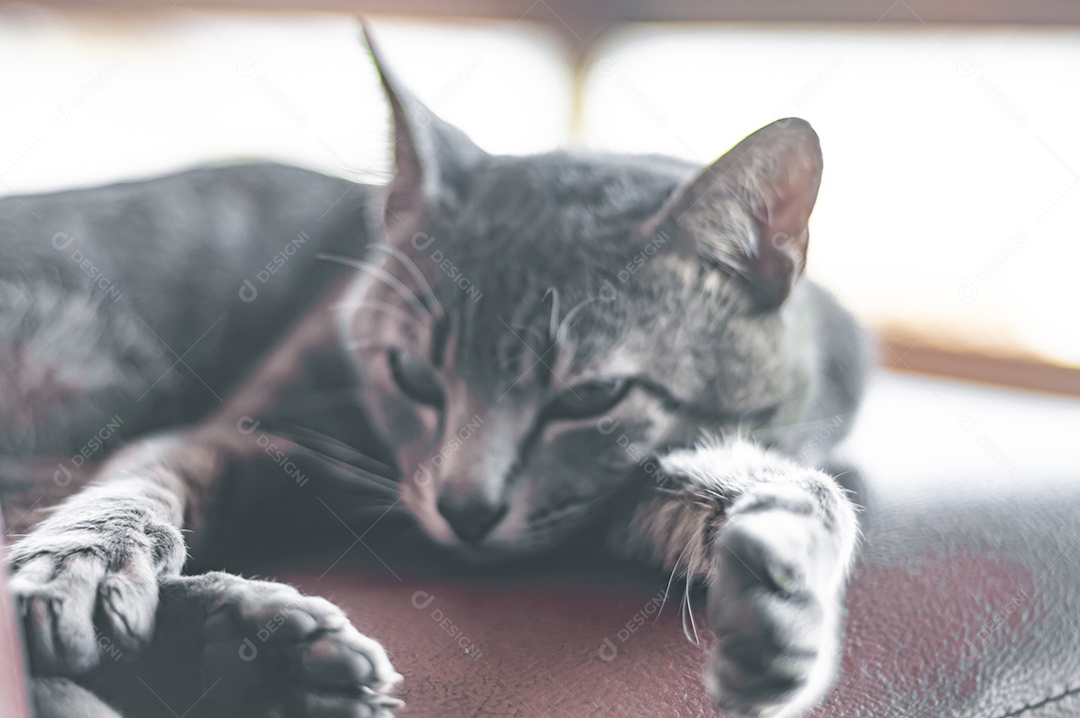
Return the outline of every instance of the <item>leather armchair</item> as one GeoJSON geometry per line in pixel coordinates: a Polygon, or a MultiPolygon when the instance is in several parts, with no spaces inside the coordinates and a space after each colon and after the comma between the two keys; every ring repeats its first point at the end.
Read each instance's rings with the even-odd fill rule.
{"type": "MultiPolygon", "coordinates": [[[[820,718],[1076,718],[1080,708],[1080,401],[885,373],[876,379],[855,432],[845,445],[846,456],[859,466],[872,492],[863,552],[848,594],[847,642],[838,685],[814,715],[820,718]]],[[[383,641],[406,680],[399,691],[414,716],[714,716],[699,679],[710,637],[703,629],[699,646],[685,639],[677,599],[660,608],[658,577],[556,577],[477,582],[437,578],[378,563],[360,543],[327,572],[327,567],[353,540],[345,536],[332,557],[307,569],[278,572],[279,577],[341,603],[361,629],[383,641]]]]}
{"type": "MultiPolygon", "coordinates": [[[[1080,400],[985,388],[918,377],[878,375],[855,431],[845,445],[846,458],[860,467],[870,489],[863,551],[848,594],[847,641],[838,685],[813,715],[817,718],[1076,718],[1080,709],[1080,400]]],[[[451,572],[408,570],[372,541],[342,533],[340,546],[327,546],[326,558],[272,573],[310,593],[323,595],[345,607],[359,628],[382,641],[406,679],[400,690],[410,716],[497,716],[716,716],[704,696],[699,676],[711,637],[701,626],[697,645],[685,638],[677,594],[663,602],[664,578],[616,567],[537,573],[523,569],[507,577],[449,578],[451,572]]],[[[0,686],[0,717],[22,718],[20,657],[4,590],[0,592],[0,686]]]]}

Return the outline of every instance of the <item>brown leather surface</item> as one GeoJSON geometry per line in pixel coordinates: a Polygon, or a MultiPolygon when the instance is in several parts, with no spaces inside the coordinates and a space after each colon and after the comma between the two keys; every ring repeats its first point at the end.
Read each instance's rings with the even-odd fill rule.
{"type": "MultiPolygon", "coordinates": [[[[1005,508],[987,505],[960,515],[941,508],[932,515],[886,519],[869,535],[869,548],[856,574],[849,595],[848,640],[839,685],[814,716],[856,718],[885,716],[990,718],[1080,715],[1080,603],[1076,590],[1080,566],[1080,501],[1005,508]]],[[[601,585],[588,581],[523,586],[487,585],[427,580],[398,571],[401,581],[379,565],[338,565],[320,579],[323,569],[286,573],[283,578],[344,605],[359,628],[383,641],[406,680],[400,692],[413,716],[713,716],[698,682],[709,634],[702,629],[702,646],[692,645],[683,635],[678,607],[669,603],[656,615],[656,584],[601,585]]]]}
{"type": "MultiPolygon", "coordinates": [[[[834,691],[813,715],[819,718],[1055,718],[1080,716],[1080,463],[1080,454],[1059,431],[1076,427],[1056,420],[1041,433],[1044,444],[1008,445],[1007,463],[991,451],[1005,476],[995,476],[972,458],[988,454],[988,441],[962,427],[945,432],[926,419],[922,437],[911,425],[882,426],[907,442],[903,447],[872,446],[870,483],[878,489],[862,556],[848,596],[848,629],[842,674],[834,691]],[[879,460],[891,451],[910,455],[910,467],[879,460]],[[1039,467],[1039,475],[1016,474],[1016,467],[1039,467]],[[1028,462],[1026,450],[1040,454],[1028,462]]],[[[400,692],[411,716],[715,716],[699,683],[709,634],[702,629],[702,646],[684,639],[679,611],[670,601],[656,616],[654,600],[664,581],[591,577],[483,584],[430,578],[375,562],[359,544],[347,555],[372,561],[355,565],[347,558],[326,571],[333,558],[304,570],[279,573],[280,577],[342,604],[361,630],[383,641],[405,679],[400,692]],[[606,639],[618,650],[600,655],[606,639]]],[[[989,404],[1009,416],[996,417],[982,404],[976,416],[997,443],[1004,443],[997,419],[1016,422],[1051,421],[1059,410],[1080,412],[1080,403],[1050,406],[1036,397],[1003,396],[989,404]]],[[[924,390],[971,407],[967,395],[944,382],[920,389],[909,381],[895,388],[918,406],[924,390]]],[[[901,402],[887,392],[886,408],[902,413],[901,402]]],[[[958,418],[945,410],[944,425],[953,426],[958,418]]]]}
{"type": "Polygon", "coordinates": [[[657,707],[677,700],[679,715],[708,715],[699,678],[704,654],[684,639],[677,611],[668,604],[654,625],[655,605],[650,616],[624,643],[617,633],[651,603],[656,593],[642,586],[622,588],[574,585],[516,587],[459,585],[409,578],[397,579],[373,569],[366,575],[355,567],[335,570],[317,582],[318,573],[290,573],[287,578],[308,590],[317,590],[345,607],[360,630],[381,639],[406,682],[401,693],[409,709],[403,715],[428,716],[585,716],[658,715],[657,707]],[[613,661],[604,661],[599,653],[606,637],[617,646],[613,661]],[[469,639],[468,652],[450,632],[452,626],[469,639]],[[431,603],[418,609],[430,595],[431,603]]]}
{"type": "MultiPolygon", "coordinates": [[[[1072,718],[1080,716],[1080,437],[1080,402],[911,379],[890,379],[874,389],[849,451],[874,488],[864,548],[848,594],[847,638],[841,676],[834,691],[812,715],[816,718],[1072,718]]],[[[699,622],[700,645],[685,639],[676,593],[661,610],[658,601],[665,577],[601,566],[591,573],[578,570],[535,575],[519,570],[515,578],[447,579],[448,571],[424,572],[399,565],[385,546],[344,534],[323,560],[309,561],[305,568],[276,572],[277,576],[343,605],[359,628],[382,641],[405,679],[399,694],[408,702],[401,716],[714,716],[698,679],[711,636],[699,622]]],[[[2,655],[0,681],[18,679],[17,654],[2,655]]],[[[5,706],[14,684],[0,684],[5,706]]],[[[0,634],[0,648],[14,643],[0,634]]]]}

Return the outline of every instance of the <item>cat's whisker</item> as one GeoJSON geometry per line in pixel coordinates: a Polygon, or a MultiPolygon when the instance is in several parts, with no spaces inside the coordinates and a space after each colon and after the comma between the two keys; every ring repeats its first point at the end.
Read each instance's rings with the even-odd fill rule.
{"type": "Polygon", "coordinates": [[[357,507],[358,511],[370,508],[380,508],[385,509],[393,507],[398,507],[405,511],[405,507],[400,506],[400,497],[391,498],[384,496],[372,496],[362,505],[357,507]]]}
{"type": "Polygon", "coordinates": [[[293,442],[296,449],[305,454],[310,458],[320,461],[325,465],[336,470],[346,480],[351,484],[376,491],[380,491],[387,495],[396,495],[397,489],[397,484],[377,474],[353,465],[306,445],[293,442]]]}
{"type": "Polygon", "coordinates": [[[695,645],[699,645],[700,641],[693,613],[690,591],[691,579],[688,574],[684,583],[683,602],[684,609],[682,613],[682,624],[684,635],[688,640],[695,645]],[[693,638],[691,638],[686,625],[686,620],[688,614],[691,628],[693,632],[693,638]]]}
{"type": "Polygon", "coordinates": [[[374,391],[371,387],[357,384],[331,388],[321,391],[307,392],[291,404],[291,414],[295,414],[298,408],[305,413],[316,413],[335,408],[357,408],[357,394],[374,391]]]}
{"type": "MultiPolygon", "coordinates": [[[[293,428],[291,430],[286,428],[285,433],[291,433],[294,437],[300,436],[312,441],[318,442],[325,446],[329,446],[334,450],[350,456],[354,460],[346,462],[361,469],[376,472],[381,471],[384,476],[393,472],[393,468],[386,464],[364,454],[353,447],[329,435],[312,428],[303,426],[292,422],[285,422],[284,426],[293,428]]],[[[278,433],[283,433],[279,429],[278,433]]]]}
{"type": "Polygon", "coordinates": [[[347,490],[353,501],[358,497],[362,497],[366,500],[381,498],[389,500],[397,496],[397,492],[380,485],[368,484],[363,484],[363,479],[340,469],[337,470],[341,473],[343,485],[341,488],[347,490]]]}
{"type": "Polygon", "coordinates": [[[358,517],[365,516],[370,514],[387,515],[391,513],[396,509],[400,508],[400,512],[405,512],[404,508],[399,507],[394,503],[387,501],[380,502],[376,501],[370,501],[347,512],[345,516],[352,517],[358,517]]]}
{"type": "MultiPolygon", "coordinates": [[[[702,496],[708,503],[710,499],[724,503],[726,503],[730,498],[722,492],[710,487],[702,487],[699,491],[702,496]]],[[[709,505],[713,505],[710,502],[709,505]]]]}
{"type": "Polygon", "coordinates": [[[548,528],[559,523],[560,519],[564,521],[567,514],[572,516],[576,513],[574,520],[580,522],[590,516],[598,507],[602,507],[606,501],[622,492],[626,486],[622,484],[617,484],[611,488],[601,493],[591,496],[587,496],[561,507],[530,516],[529,528],[536,530],[548,528]]]}
{"type": "Polygon", "coordinates": [[[411,305],[420,309],[430,318],[434,320],[435,318],[431,311],[420,298],[403,283],[384,269],[371,263],[341,256],[322,253],[317,255],[318,259],[335,263],[354,268],[371,276],[381,281],[396,292],[411,305]]]}
{"type": "Polygon", "coordinates": [[[406,268],[417,282],[424,290],[432,305],[437,308],[440,316],[445,314],[445,311],[434,292],[431,286],[421,272],[415,262],[402,251],[392,246],[381,244],[376,244],[370,249],[388,252],[399,260],[406,268]]]}
{"type": "Polygon", "coordinates": [[[286,421],[276,425],[290,427],[294,431],[331,445],[343,451],[359,457],[369,463],[388,471],[393,470],[390,466],[364,454],[354,447],[331,435],[309,426],[302,425],[291,421],[286,421]]]}
{"type": "Polygon", "coordinates": [[[386,349],[391,347],[391,345],[382,342],[370,341],[356,341],[354,342],[350,342],[345,345],[345,348],[351,351],[355,351],[361,349],[386,349]]]}
{"type": "Polygon", "coordinates": [[[659,620],[659,617],[666,603],[667,598],[671,590],[672,584],[682,562],[683,557],[690,546],[690,542],[686,544],[673,565],[673,568],[666,587],[663,599],[657,613],[657,618],[653,621],[659,620]]]}
{"type": "Polygon", "coordinates": [[[379,498],[390,499],[398,496],[396,491],[379,484],[365,483],[368,477],[359,476],[339,466],[325,470],[329,471],[334,470],[341,476],[342,486],[338,487],[339,492],[347,492],[353,496],[362,496],[370,499],[379,498]]]}
{"type": "Polygon", "coordinates": [[[838,420],[842,420],[846,421],[854,416],[854,412],[847,412],[830,416],[814,418],[807,420],[785,424],[773,425],[765,426],[754,430],[755,435],[774,431],[782,431],[824,424],[838,420]]]}
{"type": "Polygon", "coordinates": [[[331,457],[327,457],[327,461],[335,461],[339,468],[343,468],[350,473],[349,479],[359,487],[365,489],[374,489],[378,491],[383,491],[386,495],[396,497],[398,492],[399,486],[396,482],[389,481],[384,479],[378,475],[350,465],[350,464],[336,460],[331,457]]]}
{"type": "Polygon", "coordinates": [[[401,500],[400,492],[396,491],[391,493],[374,488],[374,492],[369,492],[368,488],[356,485],[340,484],[332,489],[354,510],[362,510],[374,507],[385,509],[397,505],[401,500]]]}
{"type": "Polygon", "coordinates": [[[349,309],[356,313],[363,311],[381,311],[385,313],[402,319],[423,328],[422,322],[417,318],[399,307],[387,303],[370,301],[344,307],[335,307],[335,309],[349,309]]]}
{"type": "Polygon", "coordinates": [[[577,304],[567,313],[558,327],[555,335],[556,341],[560,342],[564,340],[567,332],[573,327],[572,321],[581,310],[595,299],[595,297],[590,297],[577,304]]]}
{"type": "Polygon", "coordinates": [[[383,510],[390,508],[400,497],[396,492],[394,495],[356,486],[343,485],[335,488],[336,494],[342,497],[342,501],[348,501],[350,506],[354,506],[357,511],[377,508],[383,510]]]}
{"type": "Polygon", "coordinates": [[[367,520],[373,517],[379,519],[389,516],[395,516],[408,514],[407,510],[402,507],[393,504],[385,505],[381,505],[369,504],[346,513],[346,518],[353,519],[367,520]]]}

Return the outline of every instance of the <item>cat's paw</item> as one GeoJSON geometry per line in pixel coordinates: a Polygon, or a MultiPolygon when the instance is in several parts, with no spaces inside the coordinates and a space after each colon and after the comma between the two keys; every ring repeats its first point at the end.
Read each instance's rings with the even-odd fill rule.
{"type": "Polygon", "coordinates": [[[202,680],[208,692],[205,699],[206,715],[277,716],[388,718],[403,703],[389,694],[402,677],[394,669],[380,643],[356,631],[340,608],[321,598],[306,596],[284,584],[247,580],[225,574],[215,574],[217,595],[203,626],[202,680]]]}
{"type": "Polygon", "coordinates": [[[12,574],[9,584],[22,618],[26,645],[32,672],[37,675],[78,676],[107,660],[132,659],[151,641],[157,607],[159,577],[179,572],[186,554],[182,534],[174,527],[131,515],[104,517],[100,520],[61,520],[32,533],[13,547],[10,559],[12,574]]]}
{"type": "Polygon", "coordinates": [[[836,536],[817,515],[811,498],[798,490],[776,489],[738,502],[714,540],[714,554],[719,564],[708,588],[708,617],[718,640],[706,666],[704,680],[711,699],[726,715],[753,718],[788,718],[817,702],[831,685],[838,664],[840,626],[845,570],[835,545],[836,536]]]}

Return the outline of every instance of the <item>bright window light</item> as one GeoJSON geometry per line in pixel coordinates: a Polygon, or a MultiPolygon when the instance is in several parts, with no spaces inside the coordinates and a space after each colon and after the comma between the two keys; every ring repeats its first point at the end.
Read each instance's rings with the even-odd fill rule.
{"type": "Polygon", "coordinates": [[[668,153],[705,163],[763,124],[790,114],[811,120],[822,138],[827,172],[812,223],[810,271],[876,326],[902,330],[931,343],[1043,358],[1080,367],[1080,335],[1075,314],[1080,308],[1080,229],[1080,143],[1076,81],[1080,73],[1080,31],[930,29],[920,26],[908,29],[849,30],[836,27],[723,26],[701,29],[643,26],[615,35],[597,54],[587,83],[583,143],[620,151],[668,153]]]}
{"type": "MultiPolygon", "coordinates": [[[[191,9],[182,2],[166,12],[104,14],[48,12],[20,7],[0,14],[0,86],[6,109],[0,117],[0,193],[33,192],[150,175],[202,163],[259,158],[276,160],[361,179],[385,179],[389,166],[388,111],[370,62],[360,43],[356,18],[332,15],[268,13],[230,14],[191,9]]],[[[570,128],[572,72],[552,35],[526,23],[422,23],[372,18],[376,38],[397,75],[443,117],[466,128],[488,151],[516,153],[542,151],[565,143],[570,128]]]]}
{"type": "MultiPolygon", "coordinates": [[[[541,152],[573,141],[604,150],[668,153],[705,164],[760,125],[790,114],[810,119],[822,137],[827,171],[812,225],[810,271],[876,327],[912,334],[928,344],[1023,356],[1080,366],[1080,337],[1073,314],[1080,306],[1075,272],[1080,261],[1080,134],[1076,133],[1075,79],[1080,73],[1080,31],[877,26],[868,32],[835,26],[635,26],[613,33],[595,52],[583,86],[581,113],[574,118],[574,71],[556,35],[523,22],[430,23],[375,18],[375,36],[398,75],[439,114],[463,128],[490,152],[541,152]]],[[[165,12],[116,13],[58,12],[13,5],[0,13],[0,87],[9,108],[0,116],[0,193],[33,192],[146,176],[206,162],[267,158],[361,179],[381,181],[389,170],[386,108],[353,18],[338,15],[193,11],[182,3],[165,12]]]]}

